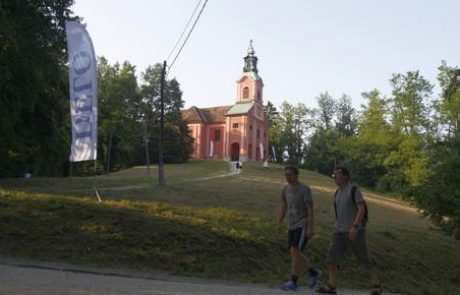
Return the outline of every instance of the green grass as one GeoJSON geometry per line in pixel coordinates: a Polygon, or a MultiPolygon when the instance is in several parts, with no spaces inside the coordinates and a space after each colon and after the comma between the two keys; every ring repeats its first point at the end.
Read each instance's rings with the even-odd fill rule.
{"type": "MultiPolygon", "coordinates": [[[[226,174],[227,163],[214,161],[192,161],[183,165],[166,165],[165,170],[167,186],[157,186],[157,167],[147,170],[143,167],[134,168],[103,176],[83,178],[0,179],[0,255],[47,261],[54,261],[99,267],[126,268],[151,272],[164,271],[175,274],[250,282],[259,282],[274,285],[287,278],[289,265],[285,234],[278,234],[276,230],[279,194],[284,182],[281,166],[274,165],[265,169],[259,164],[245,163],[242,174],[225,177],[207,178],[226,174]],[[93,187],[99,188],[103,203],[97,202],[93,187]]],[[[425,220],[412,208],[400,201],[383,197],[364,189],[371,215],[368,231],[369,245],[377,261],[385,287],[388,291],[410,294],[460,294],[460,243],[444,235],[425,220]]],[[[308,171],[301,171],[301,180],[311,185],[315,199],[317,234],[307,249],[311,261],[324,269],[327,248],[331,238],[333,213],[332,198],[335,187],[330,178],[308,171]]],[[[368,289],[367,272],[349,254],[339,278],[341,287],[368,289]]],[[[306,283],[306,277],[302,277],[301,283],[306,283]]]]}

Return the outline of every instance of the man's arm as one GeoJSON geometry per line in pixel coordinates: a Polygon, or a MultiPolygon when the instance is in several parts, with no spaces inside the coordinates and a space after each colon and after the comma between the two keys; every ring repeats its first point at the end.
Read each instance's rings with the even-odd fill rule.
{"type": "Polygon", "coordinates": [[[349,236],[348,234],[349,239],[353,241],[356,239],[358,230],[358,226],[361,224],[365,210],[364,203],[357,203],[357,212],[354,219],[353,223],[350,229],[349,230],[349,236]]]}
{"type": "Polygon", "coordinates": [[[357,203],[357,212],[354,219],[352,226],[352,227],[356,227],[362,223],[362,221],[364,214],[365,210],[364,203],[357,203]]]}

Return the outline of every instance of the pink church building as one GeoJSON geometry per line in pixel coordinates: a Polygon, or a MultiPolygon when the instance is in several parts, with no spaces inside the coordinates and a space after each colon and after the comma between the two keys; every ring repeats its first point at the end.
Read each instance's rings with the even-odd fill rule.
{"type": "Polygon", "coordinates": [[[188,130],[194,141],[192,158],[203,159],[216,159],[245,161],[249,160],[262,161],[267,159],[268,153],[268,121],[263,106],[263,82],[258,73],[257,63],[258,59],[255,55],[251,40],[247,55],[244,59],[243,73],[237,82],[237,92],[236,103],[232,105],[203,108],[194,106],[182,111],[182,116],[188,124],[188,130]]]}

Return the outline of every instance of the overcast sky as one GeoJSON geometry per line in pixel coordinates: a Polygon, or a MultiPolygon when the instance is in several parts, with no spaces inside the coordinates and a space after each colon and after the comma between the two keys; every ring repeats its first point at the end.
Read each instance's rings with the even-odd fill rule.
{"type": "MultiPolygon", "coordinates": [[[[184,49],[169,73],[169,78],[176,77],[180,84],[186,106],[208,107],[233,104],[236,100],[236,80],[242,75],[243,61],[251,38],[259,61],[259,73],[264,82],[264,101],[269,100],[278,107],[284,99],[294,104],[301,102],[316,108],[316,98],[320,93],[328,91],[335,99],[345,93],[349,95],[357,109],[363,101],[360,93],[377,88],[385,95],[391,95],[391,89],[388,81],[393,73],[404,73],[410,70],[417,70],[432,83],[437,85],[437,68],[444,59],[451,66],[460,66],[460,20],[458,16],[460,9],[460,1],[451,0],[287,0],[209,0],[197,25],[184,49]]],[[[96,54],[105,56],[111,63],[128,61],[136,66],[139,77],[147,66],[166,60],[183,30],[199,0],[77,0],[72,8],[76,16],[83,17],[93,41],[96,54]]],[[[435,87],[435,95],[440,91],[435,87]]]]}

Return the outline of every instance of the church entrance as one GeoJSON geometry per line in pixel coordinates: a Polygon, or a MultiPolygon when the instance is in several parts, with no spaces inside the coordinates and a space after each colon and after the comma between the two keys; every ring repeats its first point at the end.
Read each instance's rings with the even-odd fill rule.
{"type": "Polygon", "coordinates": [[[240,146],[238,142],[233,142],[231,146],[231,161],[237,161],[239,160],[240,152],[240,146]]]}

